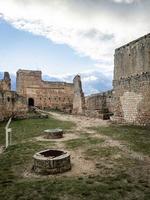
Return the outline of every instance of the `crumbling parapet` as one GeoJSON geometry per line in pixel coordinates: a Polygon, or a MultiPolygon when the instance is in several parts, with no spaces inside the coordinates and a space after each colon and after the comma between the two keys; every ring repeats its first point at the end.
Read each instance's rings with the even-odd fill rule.
{"type": "Polygon", "coordinates": [[[75,114],[84,114],[85,108],[85,101],[84,92],[83,94],[81,79],[79,75],[76,75],[73,80],[74,87],[74,91],[73,104],[73,109],[72,113],[75,114]]]}

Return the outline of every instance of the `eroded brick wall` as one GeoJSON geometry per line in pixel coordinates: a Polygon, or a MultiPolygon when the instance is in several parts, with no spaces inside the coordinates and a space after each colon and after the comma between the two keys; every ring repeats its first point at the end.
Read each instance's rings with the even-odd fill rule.
{"type": "Polygon", "coordinates": [[[27,105],[26,99],[18,95],[16,92],[12,91],[0,91],[0,121],[2,121],[6,119],[7,119],[12,116],[15,117],[25,116],[28,110],[27,105]]]}
{"type": "Polygon", "coordinates": [[[42,79],[42,75],[41,71],[21,70],[20,69],[17,73],[17,93],[25,97],[27,97],[26,98],[29,104],[29,99],[32,99],[34,102],[34,106],[36,106],[43,109],[56,109],[69,112],[72,110],[73,104],[73,92],[74,92],[72,83],[59,82],[55,82],[43,81],[42,79]]]}

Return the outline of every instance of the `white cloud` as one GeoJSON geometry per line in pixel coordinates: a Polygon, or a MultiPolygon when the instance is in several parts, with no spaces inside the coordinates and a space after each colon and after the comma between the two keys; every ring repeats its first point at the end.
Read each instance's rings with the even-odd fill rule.
{"type": "Polygon", "coordinates": [[[69,45],[73,49],[82,56],[88,56],[95,61],[96,64],[103,72],[104,68],[106,72],[112,72],[113,64],[113,59],[114,49],[150,31],[149,18],[149,14],[150,2],[147,0],[87,0],[84,1],[80,0],[23,0],[0,0],[0,16],[9,22],[18,29],[22,29],[45,37],[56,43],[65,44],[69,45]]]}
{"type": "Polygon", "coordinates": [[[141,1],[139,0],[111,0],[117,3],[135,3],[141,1]]]}
{"type": "Polygon", "coordinates": [[[84,77],[83,80],[85,82],[94,81],[98,79],[96,76],[90,75],[92,76],[84,77]]]}
{"type": "MultiPolygon", "coordinates": [[[[84,90],[85,95],[89,95],[94,93],[98,93],[104,91],[106,91],[112,89],[112,76],[108,75],[109,74],[105,75],[104,73],[98,71],[94,71],[90,70],[92,71],[88,71],[81,73],[80,74],[82,82],[83,92],[84,90]]],[[[50,76],[44,75],[43,78],[44,80],[59,81],[72,82],[73,78],[74,78],[75,74],[67,74],[62,76],[63,75],[55,76],[57,75],[50,76]]]]}

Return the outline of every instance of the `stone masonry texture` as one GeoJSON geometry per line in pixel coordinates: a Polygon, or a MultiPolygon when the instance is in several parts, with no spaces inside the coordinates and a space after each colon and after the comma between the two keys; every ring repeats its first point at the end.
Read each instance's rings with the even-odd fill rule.
{"type": "Polygon", "coordinates": [[[33,106],[35,106],[41,109],[56,109],[63,111],[70,112],[72,111],[73,103],[73,95],[74,91],[73,88],[74,88],[72,83],[60,82],[53,82],[43,81],[42,78],[42,72],[40,71],[23,70],[19,70],[17,73],[17,93],[25,97],[29,105],[31,100],[33,106]]]}
{"type": "Polygon", "coordinates": [[[26,99],[19,95],[14,91],[11,91],[11,80],[8,72],[6,72],[5,71],[3,80],[0,80],[0,121],[6,120],[10,117],[18,117],[26,115],[27,110],[28,110],[27,106],[26,99]]]}
{"type": "Polygon", "coordinates": [[[145,125],[150,125],[150,34],[149,34],[115,50],[115,59],[114,76],[113,85],[114,93],[113,97],[114,117],[114,121],[124,123],[130,124],[145,125]]]}
{"type": "Polygon", "coordinates": [[[79,75],[78,75],[76,76],[75,76],[73,81],[74,85],[74,90],[73,105],[73,114],[84,114],[85,108],[85,101],[84,94],[82,90],[82,86],[81,79],[79,75]]]}

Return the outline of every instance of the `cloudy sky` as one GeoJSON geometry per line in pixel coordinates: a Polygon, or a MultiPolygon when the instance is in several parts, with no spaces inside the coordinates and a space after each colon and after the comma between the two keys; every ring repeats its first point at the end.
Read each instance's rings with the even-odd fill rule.
{"type": "Polygon", "coordinates": [[[77,73],[82,75],[85,89],[91,82],[91,86],[87,89],[92,92],[97,92],[104,89],[111,88],[111,83],[113,71],[113,57],[115,48],[116,48],[130,41],[150,32],[150,25],[149,20],[150,0],[0,0],[0,71],[9,71],[14,74],[19,68],[27,69],[42,70],[45,75],[66,79],[77,73]],[[98,86],[102,83],[102,87],[98,86]]]}

